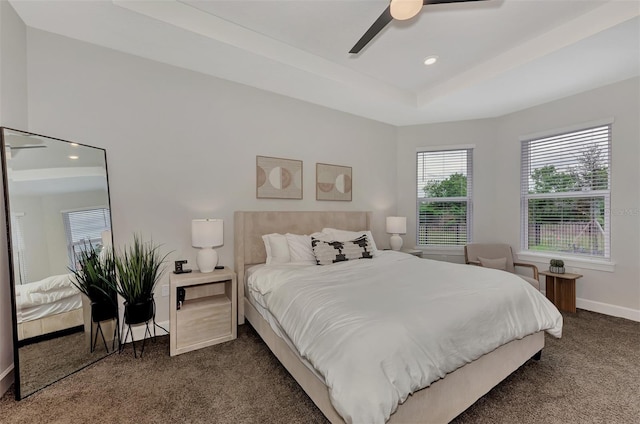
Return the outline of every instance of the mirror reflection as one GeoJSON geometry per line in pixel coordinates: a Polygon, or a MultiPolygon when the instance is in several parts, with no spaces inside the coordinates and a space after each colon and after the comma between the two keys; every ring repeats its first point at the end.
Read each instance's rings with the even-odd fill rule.
{"type": "Polygon", "coordinates": [[[105,150],[88,146],[6,128],[2,128],[2,149],[7,223],[9,230],[9,256],[12,272],[11,279],[13,297],[16,397],[20,399],[92,363],[117,349],[117,308],[115,314],[94,313],[91,301],[77,286],[78,281],[74,271],[81,271],[88,250],[99,255],[107,252],[111,245],[111,219],[105,150]]]}

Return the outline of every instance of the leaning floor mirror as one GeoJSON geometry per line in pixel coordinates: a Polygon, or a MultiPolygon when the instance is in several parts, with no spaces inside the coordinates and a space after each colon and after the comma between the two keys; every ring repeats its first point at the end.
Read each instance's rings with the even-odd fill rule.
{"type": "Polygon", "coordinates": [[[103,149],[7,128],[1,128],[4,191],[13,318],[15,393],[16,399],[21,399],[75,372],[117,350],[118,336],[118,321],[117,304],[112,308],[114,312],[96,311],[94,302],[86,294],[78,277],[85,262],[93,256],[102,261],[112,244],[110,206],[106,154],[103,149]]]}

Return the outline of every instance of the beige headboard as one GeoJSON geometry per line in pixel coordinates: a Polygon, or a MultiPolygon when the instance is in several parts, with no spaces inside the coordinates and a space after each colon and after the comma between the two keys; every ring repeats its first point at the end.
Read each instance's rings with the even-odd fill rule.
{"type": "Polygon", "coordinates": [[[266,259],[266,254],[262,238],[263,234],[278,233],[309,234],[320,231],[326,227],[355,231],[364,230],[369,230],[371,226],[371,212],[323,211],[235,211],[234,216],[234,267],[237,274],[238,298],[238,323],[244,322],[244,277],[246,268],[252,265],[264,263],[266,259]]]}

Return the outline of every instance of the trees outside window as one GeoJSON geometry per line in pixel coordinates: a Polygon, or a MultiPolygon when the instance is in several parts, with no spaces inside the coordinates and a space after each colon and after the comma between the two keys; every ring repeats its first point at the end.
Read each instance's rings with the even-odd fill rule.
{"type": "Polygon", "coordinates": [[[608,213],[610,198],[610,125],[545,138],[525,141],[522,144],[522,155],[523,173],[522,178],[523,248],[527,250],[553,252],[604,257],[609,257],[609,218],[608,213]]]}
{"type": "Polygon", "coordinates": [[[472,187],[472,149],[458,149],[457,150],[418,152],[417,157],[418,169],[417,176],[418,194],[417,205],[418,225],[417,244],[423,246],[449,246],[464,245],[470,242],[472,205],[471,201],[472,187]]]}

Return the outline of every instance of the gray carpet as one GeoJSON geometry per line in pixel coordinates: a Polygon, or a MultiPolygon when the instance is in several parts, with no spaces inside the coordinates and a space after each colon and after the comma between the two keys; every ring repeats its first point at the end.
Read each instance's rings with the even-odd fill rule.
{"type": "MultiPolygon", "coordinates": [[[[103,344],[96,344],[96,349],[91,353],[88,338],[83,331],[20,347],[21,392],[22,396],[26,396],[43,387],[56,381],[70,373],[102,358],[107,354],[103,344]]],[[[108,349],[112,349],[110,344],[108,349]]]]}
{"type": "MultiPolygon", "coordinates": [[[[115,354],[19,402],[14,401],[10,392],[0,399],[0,423],[85,423],[104,422],[129,423],[326,423],[324,417],[273,356],[250,326],[240,326],[238,340],[174,357],[168,357],[168,337],[159,338],[155,344],[147,345],[143,359],[134,359],[130,345],[121,355],[115,354]]],[[[548,336],[541,362],[530,361],[509,377],[456,419],[455,423],[629,423],[640,421],[640,323],[579,310],[577,314],[565,314],[564,336],[559,341],[548,336]]]]}

